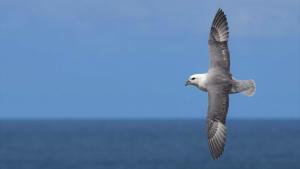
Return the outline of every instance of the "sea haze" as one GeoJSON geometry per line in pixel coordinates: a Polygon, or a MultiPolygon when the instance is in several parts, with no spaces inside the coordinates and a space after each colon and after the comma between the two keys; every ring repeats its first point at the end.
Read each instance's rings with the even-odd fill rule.
{"type": "Polygon", "coordinates": [[[207,169],[221,168],[224,169],[252,169],[256,168],[273,169],[291,169],[300,168],[300,120],[228,120],[228,137],[225,152],[219,161],[212,160],[208,151],[207,140],[205,130],[205,121],[201,120],[1,120],[0,125],[0,168],[3,169],[207,169]]]}

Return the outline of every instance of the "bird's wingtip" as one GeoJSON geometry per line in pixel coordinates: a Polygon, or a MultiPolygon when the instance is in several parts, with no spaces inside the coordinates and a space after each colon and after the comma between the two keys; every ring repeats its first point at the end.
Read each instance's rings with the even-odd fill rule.
{"type": "Polygon", "coordinates": [[[218,8],[217,13],[224,13],[223,9],[222,8],[218,8]]]}
{"type": "Polygon", "coordinates": [[[208,143],[210,152],[213,160],[218,160],[223,153],[224,151],[224,146],[225,146],[227,131],[226,133],[227,128],[226,127],[223,123],[219,122],[213,122],[211,127],[208,132],[208,143]]]}

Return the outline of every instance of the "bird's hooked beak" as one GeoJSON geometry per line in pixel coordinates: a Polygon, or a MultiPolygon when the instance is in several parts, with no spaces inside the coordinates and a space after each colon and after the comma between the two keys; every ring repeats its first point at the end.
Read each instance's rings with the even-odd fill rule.
{"type": "Polygon", "coordinates": [[[187,80],[185,84],[185,86],[187,86],[191,84],[190,80],[187,80]]]}

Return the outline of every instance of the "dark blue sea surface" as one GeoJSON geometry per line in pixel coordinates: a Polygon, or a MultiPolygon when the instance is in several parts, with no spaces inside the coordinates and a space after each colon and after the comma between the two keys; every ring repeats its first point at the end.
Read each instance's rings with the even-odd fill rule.
{"type": "Polygon", "coordinates": [[[223,156],[217,161],[212,160],[208,149],[205,128],[205,121],[201,120],[2,120],[0,123],[0,169],[218,169],[293,169],[300,168],[300,120],[228,120],[228,137],[223,156]]]}

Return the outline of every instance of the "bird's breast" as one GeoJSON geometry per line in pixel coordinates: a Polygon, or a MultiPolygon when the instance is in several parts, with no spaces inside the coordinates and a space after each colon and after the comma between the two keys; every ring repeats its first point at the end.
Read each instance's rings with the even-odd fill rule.
{"type": "Polygon", "coordinates": [[[205,92],[207,92],[207,88],[203,86],[198,86],[199,89],[205,92]]]}

